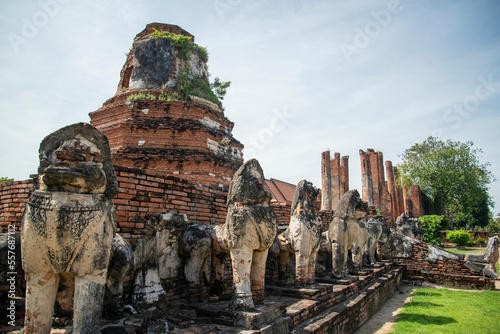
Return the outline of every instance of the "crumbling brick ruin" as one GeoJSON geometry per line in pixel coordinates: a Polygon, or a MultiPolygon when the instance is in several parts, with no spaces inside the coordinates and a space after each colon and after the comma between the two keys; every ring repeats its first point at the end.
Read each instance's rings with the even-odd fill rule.
{"type": "Polygon", "coordinates": [[[135,37],[134,42],[120,75],[120,81],[115,96],[105,102],[101,108],[89,114],[92,124],[108,137],[115,166],[138,168],[145,172],[166,176],[174,176],[187,180],[191,183],[227,187],[232,175],[243,162],[243,145],[232,136],[233,123],[226,118],[219,105],[192,95],[189,102],[178,99],[180,83],[187,76],[208,85],[208,73],[206,61],[192,51],[183,58],[169,38],[150,38],[156,31],[169,32],[189,37],[194,43],[194,36],[177,26],[155,23],[149,25],[135,37]],[[142,93],[145,98],[133,99],[142,93]]]}
{"type": "MultiPolygon", "coordinates": [[[[380,214],[385,218],[387,222],[394,223],[400,214],[405,213],[413,217],[419,217],[425,214],[422,198],[422,194],[418,186],[411,186],[410,191],[405,191],[398,183],[396,179],[398,173],[396,167],[393,167],[391,161],[385,161],[385,174],[384,167],[383,153],[369,148],[366,152],[362,150],[359,151],[361,163],[363,200],[367,201],[369,206],[373,206],[375,209],[380,210],[380,214]]],[[[390,226],[394,228],[395,224],[390,226]]]]}
{"type": "MultiPolygon", "coordinates": [[[[405,213],[412,217],[419,217],[427,213],[424,204],[423,195],[420,189],[417,185],[413,185],[407,190],[402,188],[398,183],[396,179],[398,174],[397,168],[392,166],[392,161],[384,161],[382,152],[376,151],[369,149],[366,152],[362,150],[359,151],[361,163],[362,196],[364,201],[375,210],[379,210],[381,215],[385,218],[388,223],[394,223],[400,214],[405,213]]],[[[333,210],[340,199],[349,190],[349,172],[348,164],[349,156],[341,156],[336,152],[332,160],[330,156],[330,151],[326,151],[321,153],[321,179],[322,183],[321,204],[321,210],[325,211],[329,211],[333,210]]]]}
{"type": "Polygon", "coordinates": [[[336,206],[340,199],[349,189],[349,168],[348,164],[349,156],[344,156],[340,157],[340,153],[334,153],[334,159],[330,159],[330,151],[326,151],[322,153],[322,195],[321,210],[332,210],[336,206]]]}

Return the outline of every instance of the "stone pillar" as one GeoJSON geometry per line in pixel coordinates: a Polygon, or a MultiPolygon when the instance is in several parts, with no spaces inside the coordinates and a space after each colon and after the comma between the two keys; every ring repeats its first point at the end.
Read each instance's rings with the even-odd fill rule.
{"type": "Polygon", "coordinates": [[[331,161],[331,178],[332,208],[333,209],[335,208],[341,197],[341,174],[340,157],[340,153],[336,152],[333,159],[331,161]]]}
{"type": "Polygon", "coordinates": [[[410,196],[412,204],[413,212],[413,217],[417,218],[423,215],[425,215],[425,211],[423,203],[422,193],[419,186],[417,185],[413,185],[410,187],[410,191],[411,195],[410,196]]]}
{"type": "Polygon", "coordinates": [[[349,166],[348,164],[349,156],[343,156],[341,161],[341,165],[343,172],[343,190],[341,196],[347,192],[349,191],[349,166]]]}
{"type": "Polygon", "coordinates": [[[396,196],[397,198],[395,185],[394,170],[391,161],[385,161],[386,172],[387,182],[387,187],[388,191],[391,196],[391,205],[392,217],[392,221],[395,221],[399,215],[397,211],[397,203],[396,196]]]}
{"type": "Polygon", "coordinates": [[[375,206],[373,192],[373,187],[371,165],[370,161],[369,152],[364,152],[363,150],[359,150],[360,157],[361,163],[362,185],[362,199],[367,202],[369,206],[375,206]]]}
{"type": "Polygon", "coordinates": [[[396,180],[399,174],[397,167],[393,167],[393,171],[395,188],[395,196],[396,210],[397,216],[401,215],[404,211],[403,196],[403,192],[402,187],[398,184],[399,180],[396,180]]]}
{"type": "Polygon", "coordinates": [[[331,191],[332,185],[331,175],[330,160],[331,162],[330,155],[330,151],[326,151],[322,153],[322,163],[321,167],[322,185],[321,208],[321,210],[332,210],[332,195],[331,191]]]}
{"type": "Polygon", "coordinates": [[[372,149],[368,149],[367,154],[369,155],[371,171],[373,198],[374,205],[377,209],[381,209],[381,204],[382,186],[385,179],[383,172],[383,164],[380,162],[383,160],[383,156],[381,152],[376,152],[372,149]]]}

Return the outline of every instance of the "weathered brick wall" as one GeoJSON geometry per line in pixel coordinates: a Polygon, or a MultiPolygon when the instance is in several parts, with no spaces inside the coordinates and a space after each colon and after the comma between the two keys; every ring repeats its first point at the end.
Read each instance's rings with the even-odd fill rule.
{"type": "Polygon", "coordinates": [[[333,210],[322,210],[318,212],[318,215],[321,217],[323,225],[323,231],[327,231],[329,227],[329,225],[333,218],[333,210]]]}
{"type": "Polygon", "coordinates": [[[410,214],[410,216],[415,217],[419,217],[425,215],[426,211],[424,205],[423,195],[421,190],[418,185],[412,185],[406,193],[405,196],[405,212],[410,214]]]}
{"type": "MultiPolygon", "coordinates": [[[[150,213],[175,212],[187,215],[189,223],[206,224],[213,224],[224,223],[226,218],[226,206],[227,190],[222,188],[194,185],[172,176],[163,177],[152,173],[147,174],[138,169],[115,166],[115,170],[119,186],[119,193],[113,200],[117,211],[118,231],[125,239],[139,239],[145,232],[145,214],[150,213]]],[[[0,184],[0,225],[4,232],[9,224],[16,224],[17,231],[20,229],[21,218],[26,204],[31,193],[35,188],[34,178],[22,181],[16,181],[0,184]]],[[[275,210],[279,225],[288,225],[290,221],[290,205],[272,201],[271,205],[275,210]]],[[[320,212],[326,230],[332,218],[332,210],[320,212]]]]}
{"type": "Polygon", "coordinates": [[[494,280],[479,275],[473,272],[464,266],[465,260],[452,260],[452,259],[432,261],[428,259],[429,253],[429,249],[427,243],[418,243],[413,245],[413,256],[410,258],[396,258],[394,261],[405,268],[405,277],[413,280],[422,281],[451,286],[484,289],[495,289],[494,280]]]}
{"type": "Polygon", "coordinates": [[[226,203],[227,191],[223,189],[194,185],[184,180],[169,176],[163,177],[152,174],[145,174],[137,169],[116,166],[115,169],[119,185],[119,194],[113,201],[117,209],[118,232],[127,239],[140,238],[145,232],[145,214],[150,213],[173,212],[186,214],[190,223],[205,224],[211,224],[224,223],[226,218],[226,203]]]}
{"type": "Polygon", "coordinates": [[[16,227],[16,230],[20,230],[20,224],[24,209],[31,193],[35,187],[35,183],[34,179],[27,179],[29,180],[7,182],[5,183],[0,183],[0,232],[7,232],[7,226],[13,223],[16,227]]]}
{"type": "MultiPolygon", "coordinates": [[[[150,173],[174,176],[196,183],[227,187],[232,176],[243,162],[241,151],[244,146],[232,137],[231,132],[234,124],[224,117],[223,113],[198,103],[185,103],[177,101],[155,100],[147,100],[127,101],[127,97],[131,93],[122,93],[106,101],[102,108],[89,114],[91,118],[91,124],[104,133],[108,138],[115,166],[134,167],[150,173]]],[[[160,91],[145,91],[138,92],[159,95],[160,91]]]]}
{"type": "MultiPolygon", "coordinates": [[[[225,223],[226,215],[226,204],[227,190],[220,188],[194,185],[172,176],[162,177],[152,174],[146,174],[137,169],[114,166],[119,186],[119,193],[113,200],[117,211],[118,231],[124,238],[129,239],[140,238],[145,232],[145,214],[150,213],[173,212],[186,214],[190,223],[205,224],[225,223]]],[[[26,204],[31,193],[35,187],[33,178],[22,181],[16,181],[0,184],[0,225],[4,231],[7,225],[14,223],[17,229],[20,229],[21,218],[26,204]]]]}
{"type": "Polygon", "coordinates": [[[289,204],[274,202],[274,201],[270,203],[270,206],[273,207],[278,220],[278,224],[281,225],[289,225],[291,216],[290,213],[291,209],[291,205],[287,205],[289,204]]]}

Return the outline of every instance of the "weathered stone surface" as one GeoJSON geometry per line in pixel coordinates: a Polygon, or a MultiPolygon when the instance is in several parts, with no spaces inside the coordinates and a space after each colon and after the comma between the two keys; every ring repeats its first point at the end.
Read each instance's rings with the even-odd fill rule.
{"type": "Polygon", "coordinates": [[[22,263],[27,279],[25,333],[50,333],[51,323],[60,275],[70,275],[74,281],[74,310],[73,321],[75,333],[95,333],[99,329],[105,285],[113,238],[115,234],[116,222],[114,207],[110,198],[117,194],[117,185],[107,139],[100,131],[85,123],[78,123],[63,128],[46,137],[40,145],[39,188],[31,195],[23,217],[21,238],[22,250],[22,263]]]}
{"type": "Polygon", "coordinates": [[[123,307],[124,303],[123,298],[123,283],[125,278],[129,273],[133,266],[133,250],[129,243],[122,237],[118,234],[115,234],[112,245],[111,257],[108,269],[108,273],[106,281],[106,286],[104,302],[104,314],[106,318],[113,319],[119,318],[123,311],[123,307]]]}
{"type": "Polygon", "coordinates": [[[368,230],[370,235],[369,239],[366,245],[366,258],[367,264],[376,264],[376,255],[378,244],[383,232],[383,224],[386,224],[388,228],[388,225],[382,220],[378,220],[371,218],[367,223],[368,230]]]}
{"type": "Polygon", "coordinates": [[[109,139],[115,166],[139,168],[145,172],[163,176],[174,176],[196,184],[209,185],[227,189],[231,177],[243,162],[242,144],[231,135],[234,124],[226,118],[220,106],[204,98],[192,96],[184,96],[186,92],[180,92],[177,83],[180,74],[185,81],[195,79],[197,83],[209,84],[206,59],[201,59],[197,52],[186,50],[187,56],[181,53],[169,38],[151,38],[155,30],[185,36],[193,42],[195,38],[186,31],[177,26],[152,22],[136,37],[121,72],[120,81],[116,95],[104,103],[102,108],[90,113],[91,123],[106,134],[109,139]],[[153,96],[153,99],[137,99],[139,94],[153,96]],[[170,99],[167,94],[181,96],[170,99]]]}
{"type": "Polygon", "coordinates": [[[359,270],[363,265],[363,256],[365,253],[366,246],[370,238],[370,233],[367,224],[363,221],[358,221],[359,227],[359,231],[358,236],[355,241],[351,247],[352,260],[354,265],[354,269],[359,270]]]}
{"type": "Polygon", "coordinates": [[[234,296],[233,305],[237,308],[254,308],[254,301],[262,303],[264,299],[264,288],[265,268],[268,251],[272,244],[277,231],[277,219],[273,209],[268,206],[271,198],[264,188],[264,175],[259,163],[255,158],[244,163],[234,175],[229,187],[228,200],[228,212],[226,222],[220,229],[220,239],[226,243],[229,249],[232,261],[234,296]]]}
{"type": "Polygon", "coordinates": [[[500,241],[497,235],[489,239],[485,251],[481,254],[466,254],[465,259],[467,267],[472,270],[481,273],[490,278],[497,279],[498,275],[495,265],[498,261],[500,256],[500,241]]]}
{"type": "Polygon", "coordinates": [[[424,231],[420,226],[421,222],[416,218],[410,217],[404,213],[397,217],[396,221],[397,231],[407,236],[421,241],[423,239],[424,231]]]}
{"type": "Polygon", "coordinates": [[[0,235],[0,286],[7,286],[10,288],[5,291],[0,291],[0,301],[4,302],[8,300],[8,295],[13,294],[16,296],[24,296],[25,290],[24,272],[21,265],[21,253],[20,232],[13,232],[11,233],[0,235]],[[7,274],[9,273],[15,273],[13,274],[7,274]]]}
{"type": "Polygon", "coordinates": [[[286,315],[286,310],[278,304],[274,304],[272,305],[263,305],[258,307],[253,311],[238,311],[234,312],[233,316],[235,325],[239,326],[246,329],[258,330],[265,326],[286,315]]]}
{"type": "Polygon", "coordinates": [[[446,251],[443,249],[429,244],[427,246],[429,250],[429,253],[425,260],[431,262],[436,262],[450,259],[455,260],[463,260],[464,256],[461,254],[457,254],[446,251]]]}
{"type": "Polygon", "coordinates": [[[391,233],[387,241],[381,248],[381,253],[382,257],[387,258],[393,258],[397,257],[404,258],[411,258],[413,255],[413,245],[420,242],[410,237],[408,237],[398,232],[394,231],[395,232],[391,233]]]}
{"type": "Polygon", "coordinates": [[[173,69],[175,68],[174,59],[174,50],[171,39],[166,38],[155,38],[136,42],[134,53],[134,65],[130,79],[129,87],[132,89],[161,89],[163,85],[170,87],[175,86],[175,81],[172,80],[173,76],[173,69]]]}
{"type": "Polygon", "coordinates": [[[164,213],[160,214],[148,214],[146,217],[148,224],[149,231],[146,237],[138,240],[134,252],[134,267],[136,271],[132,300],[136,304],[150,304],[159,300],[164,297],[166,293],[162,286],[162,280],[171,280],[176,278],[180,271],[183,265],[180,241],[183,234],[186,228],[187,219],[186,215],[174,213],[164,213]]]}
{"type": "Polygon", "coordinates": [[[210,279],[211,259],[212,238],[209,231],[208,232],[200,226],[197,225],[193,226],[189,226],[186,230],[182,237],[182,243],[186,258],[186,264],[184,270],[186,278],[190,283],[200,283],[202,279],[205,279],[207,283],[210,279]]]}
{"type": "Polygon", "coordinates": [[[289,254],[294,252],[296,268],[295,270],[296,278],[296,283],[301,286],[314,283],[316,260],[318,251],[320,246],[322,229],[322,221],[317,213],[319,209],[316,204],[319,190],[306,180],[302,180],[298,184],[295,190],[291,208],[291,219],[288,228],[278,237],[279,247],[281,251],[279,255],[281,277],[285,273],[289,260],[289,254]]]}
{"type": "Polygon", "coordinates": [[[357,239],[360,228],[357,220],[365,217],[368,208],[367,203],[362,201],[357,190],[352,190],[343,195],[336,207],[333,220],[330,224],[327,236],[331,244],[332,258],[332,275],[336,278],[342,278],[346,276],[347,272],[346,266],[347,262],[348,251],[357,239]]]}

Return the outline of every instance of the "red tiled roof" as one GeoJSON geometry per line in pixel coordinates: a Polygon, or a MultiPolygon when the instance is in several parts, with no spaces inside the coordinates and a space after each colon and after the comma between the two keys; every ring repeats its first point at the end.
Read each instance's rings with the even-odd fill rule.
{"type": "Polygon", "coordinates": [[[290,183],[271,178],[270,180],[265,179],[265,185],[266,189],[272,194],[272,199],[280,203],[285,203],[291,205],[296,186],[290,183]]]}

